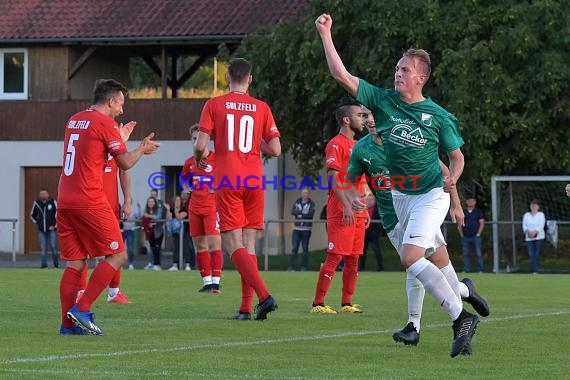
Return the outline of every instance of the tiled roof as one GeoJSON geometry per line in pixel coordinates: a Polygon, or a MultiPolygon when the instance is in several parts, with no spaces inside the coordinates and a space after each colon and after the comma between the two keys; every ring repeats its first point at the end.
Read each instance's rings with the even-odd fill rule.
{"type": "Polygon", "coordinates": [[[136,40],[157,37],[157,40],[166,39],[181,39],[192,37],[241,36],[252,32],[263,26],[270,25],[308,8],[309,0],[15,0],[11,1],[0,1],[0,41],[6,42],[17,41],[71,41],[112,39],[117,40],[136,40]]]}

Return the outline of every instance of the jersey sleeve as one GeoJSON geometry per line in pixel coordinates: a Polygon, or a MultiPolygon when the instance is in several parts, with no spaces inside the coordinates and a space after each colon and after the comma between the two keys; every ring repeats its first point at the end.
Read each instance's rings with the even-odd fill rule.
{"type": "Polygon", "coordinates": [[[200,116],[199,125],[199,131],[203,132],[211,136],[214,129],[214,114],[215,110],[214,103],[211,98],[205,104],[200,116]]]}
{"type": "Polygon", "coordinates": [[[359,77],[359,84],[357,93],[356,100],[368,108],[374,110],[381,102],[385,96],[387,96],[388,92],[387,90],[372,85],[359,77]]]}
{"type": "Polygon", "coordinates": [[[128,150],[120,135],[119,130],[117,125],[109,126],[103,125],[102,130],[103,138],[105,143],[107,147],[108,152],[114,157],[128,152],[128,150]]]}
{"type": "Polygon", "coordinates": [[[190,175],[191,171],[192,164],[194,160],[193,161],[193,157],[189,157],[191,158],[186,159],[182,170],[182,177],[186,178],[187,177],[190,175]]]}
{"type": "Polygon", "coordinates": [[[442,147],[446,152],[451,152],[455,150],[460,148],[464,143],[460,132],[459,121],[452,114],[448,114],[448,116],[444,118],[443,124],[440,130],[440,136],[439,136],[442,147]]]}
{"type": "Polygon", "coordinates": [[[335,170],[339,172],[343,171],[342,164],[342,159],[344,148],[343,146],[333,139],[327,145],[325,150],[326,164],[326,171],[335,170]]]}
{"type": "Polygon", "coordinates": [[[357,143],[353,149],[350,158],[349,164],[346,175],[346,179],[354,184],[356,181],[356,177],[365,174],[365,170],[364,166],[361,161],[361,157],[362,153],[360,148],[357,143]]]}
{"type": "Polygon", "coordinates": [[[273,115],[268,105],[266,108],[266,122],[263,135],[263,141],[268,142],[274,138],[279,137],[280,137],[280,133],[276,125],[273,115]]]}

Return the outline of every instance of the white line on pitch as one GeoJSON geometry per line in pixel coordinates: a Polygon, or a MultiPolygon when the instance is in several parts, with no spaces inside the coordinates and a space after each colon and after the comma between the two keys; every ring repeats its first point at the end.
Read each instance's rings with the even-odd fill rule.
{"type": "MultiPolygon", "coordinates": [[[[156,353],[164,353],[182,351],[189,351],[203,349],[221,349],[225,348],[256,345],[286,343],[298,341],[309,341],[323,339],[330,339],[346,337],[370,335],[377,334],[392,333],[394,329],[383,329],[381,330],[355,331],[348,331],[341,333],[306,336],[301,336],[276,339],[272,339],[243,342],[231,342],[215,344],[208,344],[188,345],[170,348],[154,349],[153,348],[136,350],[99,353],[86,353],[63,355],[53,355],[40,357],[22,358],[18,358],[1,361],[0,363],[7,364],[48,362],[91,357],[114,357],[137,354],[156,353]]],[[[481,322],[486,323],[498,321],[503,321],[537,317],[552,316],[570,314],[569,310],[544,313],[520,314],[497,318],[487,318],[481,322]]],[[[432,324],[424,326],[422,329],[448,327],[448,323],[444,324],[432,324]]]]}

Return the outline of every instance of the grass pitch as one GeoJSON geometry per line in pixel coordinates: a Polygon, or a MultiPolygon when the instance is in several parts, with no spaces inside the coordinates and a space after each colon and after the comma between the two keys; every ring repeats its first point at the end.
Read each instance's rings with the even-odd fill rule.
{"type": "MultiPolygon", "coordinates": [[[[235,271],[225,271],[220,295],[197,293],[202,283],[197,272],[179,272],[127,271],[123,273],[122,290],[134,303],[130,305],[106,304],[106,291],[92,308],[105,336],[59,336],[59,270],[3,269],[0,273],[0,379],[152,379],[161,378],[184,379],[516,379],[569,378],[570,330],[570,279],[569,275],[475,274],[471,277],[491,306],[491,316],[482,319],[473,341],[473,356],[450,359],[449,354],[452,335],[449,317],[428,294],[425,299],[420,343],[416,348],[394,343],[391,337],[393,331],[404,326],[407,317],[403,272],[365,272],[360,275],[354,302],[362,305],[365,312],[359,315],[312,315],[308,313],[318,272],[261,272],[280,307],[265,321],[231,321],[227,319],[238,309],[240,299],[239,278],[235,271]]],[[[327,297],[327,304],[338,308],[340,299],[341,275],[337,273],[327,297]]]]}

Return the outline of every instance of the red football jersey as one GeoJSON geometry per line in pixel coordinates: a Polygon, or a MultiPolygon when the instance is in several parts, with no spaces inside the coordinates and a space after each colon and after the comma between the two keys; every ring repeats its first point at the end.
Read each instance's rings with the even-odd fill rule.
{"type": "Polygon", "coordinates": [[[103,189],[110,205],[119,220],[120,218],[120,209],[118,189],[118,167],[116,162],[112,156],[108,154],[106,165],[104,166],[103,183],[103,189]]]}
{"type": "MultiPolygon", "coordinates": [[[[335,170],[338,172],[342,179],[340,187],[348,189],[351,183],[343,179],[349,166],[351,151],[356,142],[343,134],[338,133],[334,138],[330,140],[325,149],[326,163],[326,168],[327,174],[330,169],[335,170]]],[[[331,187],[327,203],[327,218],[342,218],[344,207],[334,192],[331,187]]],[[[364,210],[355,214],[355,216],[362,217],[366,217],[368,211],[364,210]]],[[[333,182],[329,186],[335,186],[333,182]]]]}
{"type": "Polygon", "coordinates": [[[88,109],[72,116],[67,123],[65,133],[63,159],[63,168],[59,183],[58,208],[80,208],[85,209],[98,208],[108,204],[107,197],[103,189],[103,173],[108,155],[116,156],[127,152],[127,148],[120,136],[117,123],[111,118],[97,111],[88,109]]]}
{"type": "Polygon", "coordinates": [[[186,160],[182,172],[183,180],[189,182],[193,191],[190,198],[189,207],[204,209],[209,209],[215,206],[215,194],[209,190],[214,188],[214,172],[215,153],[211,152],[205,161],[207,165],[205,169],[199,168],[193,155],[186,160]]]}
{"type": "Polygon", "coordinates": [[[210,135],[213,139],[216,152],[215,170],[216,184],[220,186],[232,187],[243,186],[245,177],[250,176],[251,180],[247,180],[247,185],[252,187],[261,186],[261,179],[263,174],[260,148],[262,139],[267,142],[276,137],[281,137],[277,128],[270,108],[266,103],[241,92],[232,92],[227,94],[213,98],[207,101],[202,111],[199,124],[201,131],[210,135]]]}

